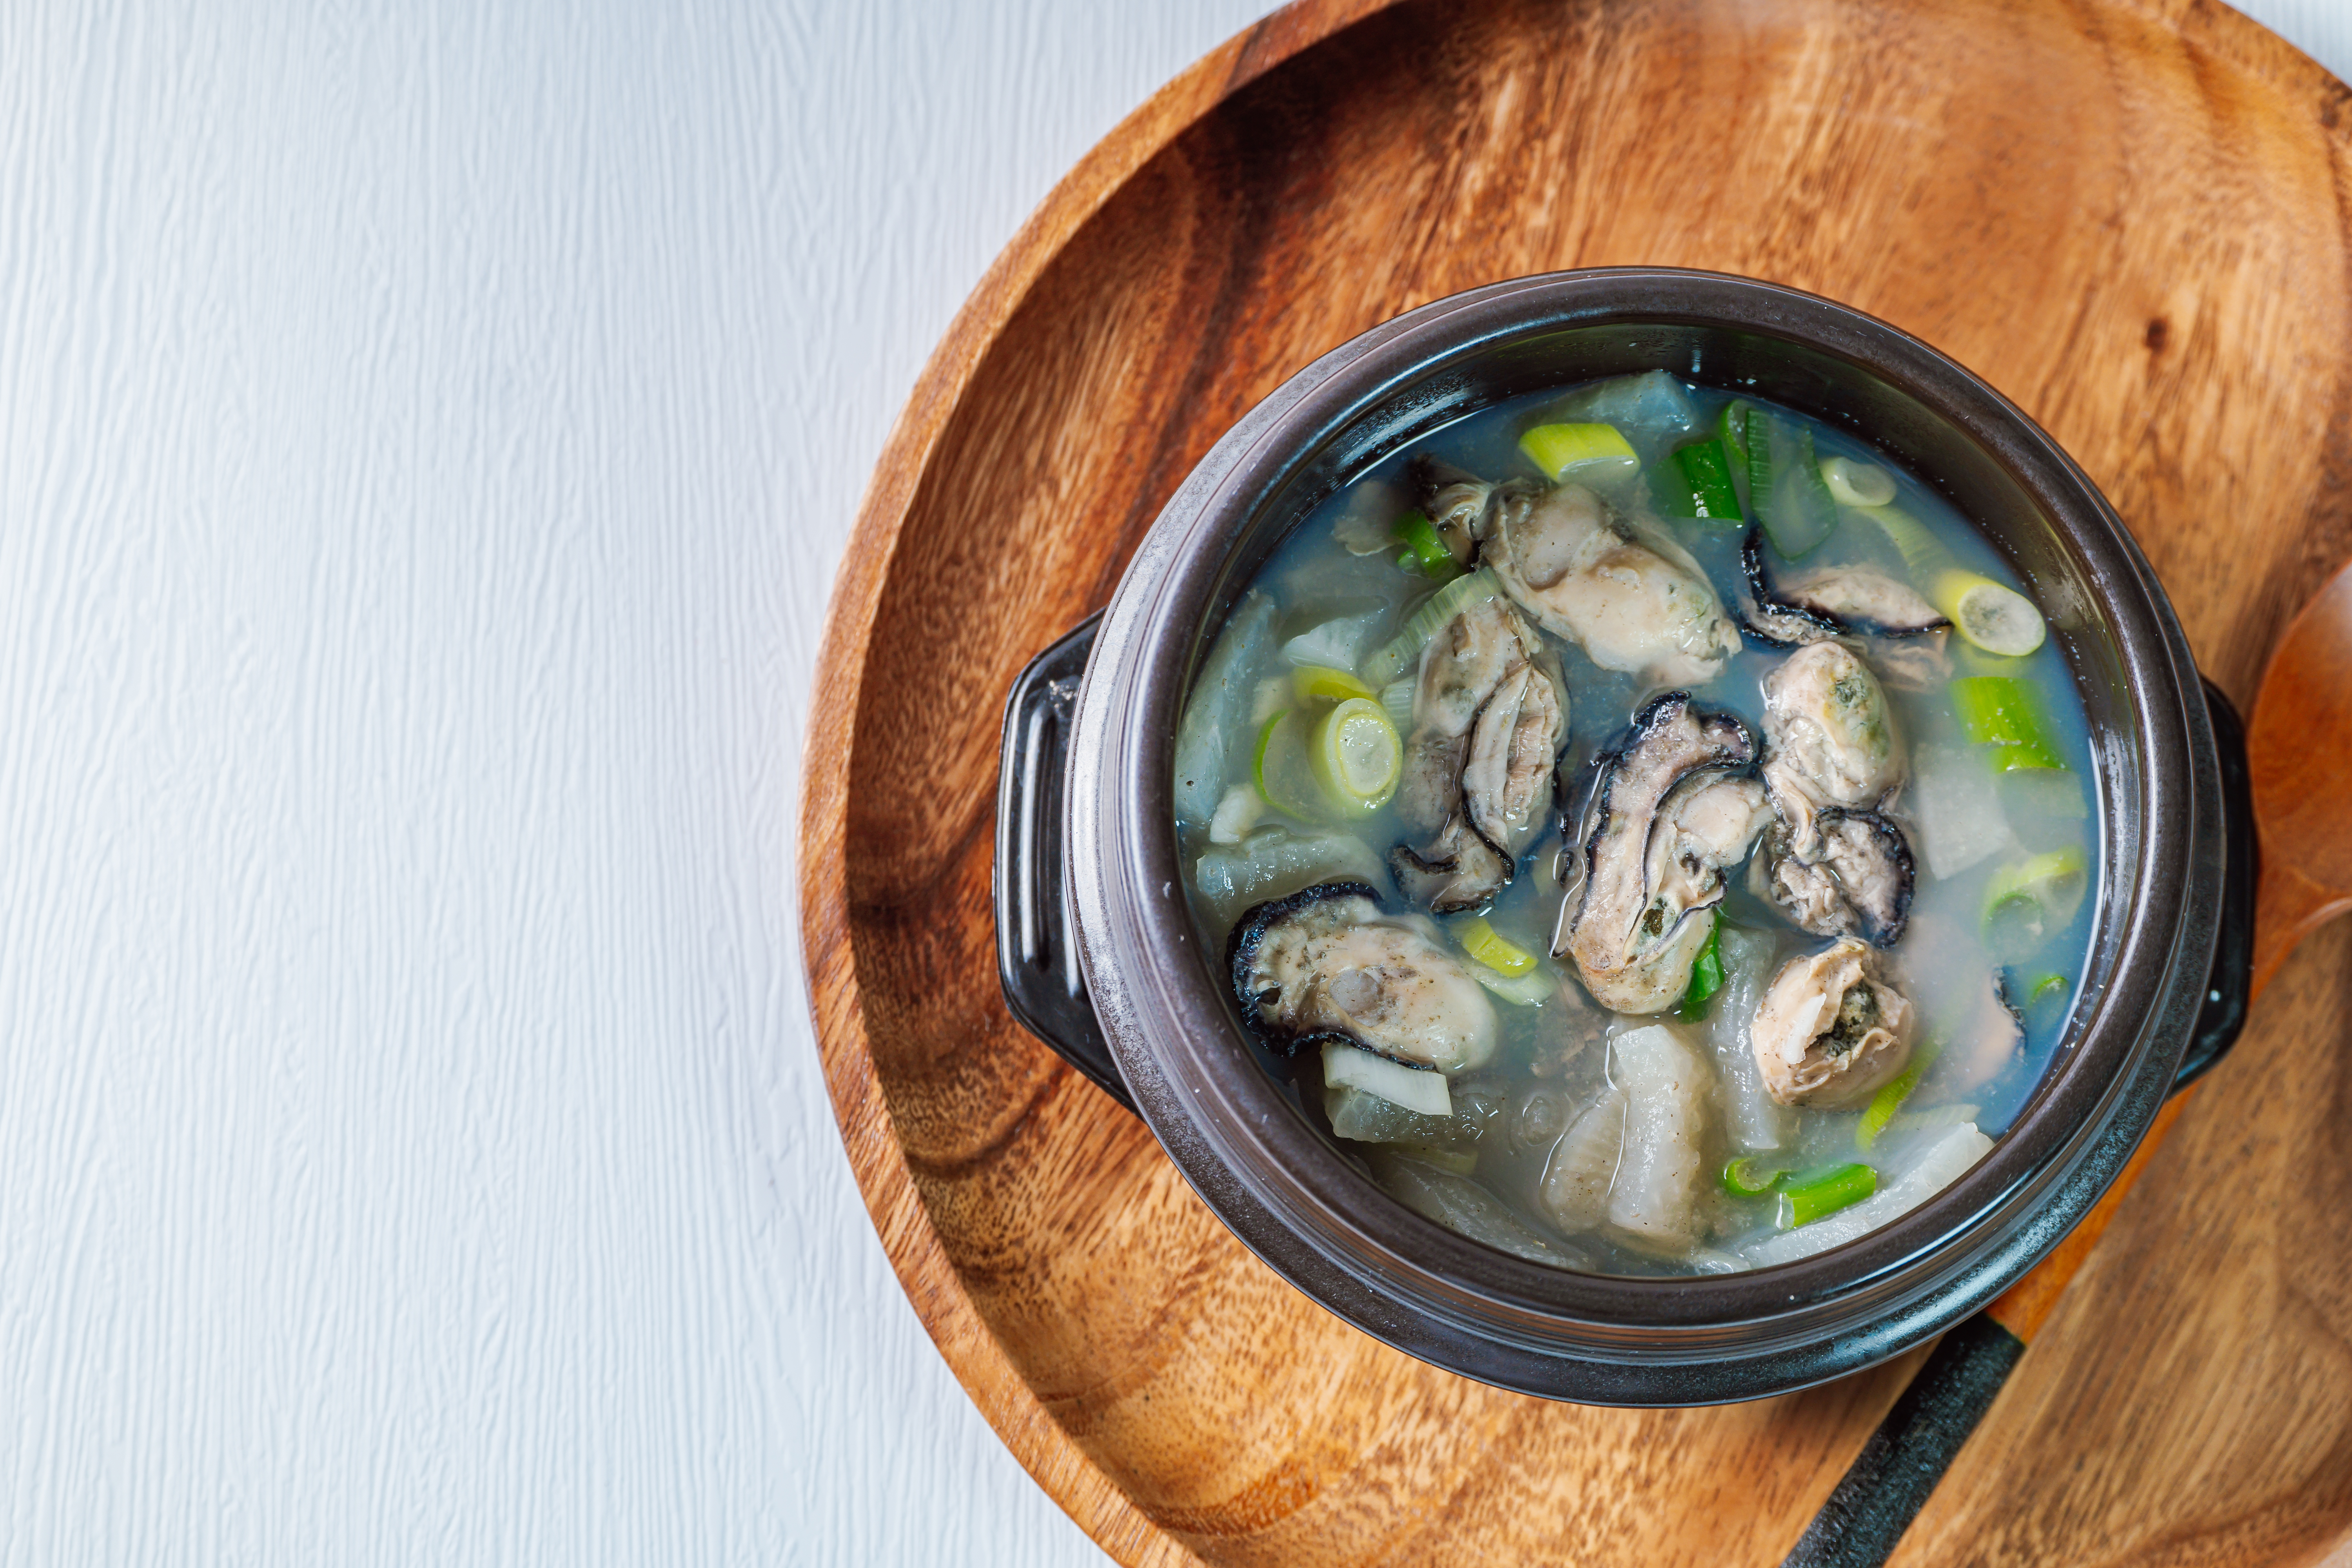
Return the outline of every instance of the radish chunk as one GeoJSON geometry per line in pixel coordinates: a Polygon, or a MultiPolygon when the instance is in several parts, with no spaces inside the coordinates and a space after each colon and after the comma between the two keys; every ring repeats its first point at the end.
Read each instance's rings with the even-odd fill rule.
{"type": "Polygon", "coordinates": [[[1718,939],[1725,986],[1711,1016],[1710,1040],[1718,1074],[1718,1097],[1732,1140],[1743,1150],[1757,1152],[1779,1150],[1790,1139],[1791,1113],[1771,1099],[1752,1047],[1751,1031],[1754,1014],[1767,986],[1775,943],[1770,933],[1725,926],[1718,939]]]}
{"type": "Polygon", "coordinates": [[[1626,1097],[1622,1090],[1610,1088],[1584,1110],[1555,1145],[1540,1187],[1543,1207],[1562,1230],[1571,1233],[1594,1231],[1607,1221],[1610,1190],[1618,1170],[1626,1110],[1626,1097]]]}
{"type": "Polygon", "coordinates": [[[1440,1169],[1426,1161],[1382,1149],[1369,1160],[1375,1176],[1384,1189],[1414,1212],[1468,1238],[1504,1252],[1559,1268],[1589,1268],[1591,1261],[1577,1250],[1555,1239],[1546,1237],[1477,1184],[1465,1176],[1440,1169]]]}
{"type": "Polygon", "coordinates": [[[1696,1240],[1697,1198],[1702,1187],[1705,1163],[1701,1144],[1705,1119],[1704,1100],[1715,1078],[1676,1027],[1654,1024],[1616,1037],[1612,1048],[1612,1078],[1625,1091],[1627,1106],[1621,1161],[1609,1196],[1608,1220],[1617,1229],[1663,1249],[1685,1250],[1696,1240]]]}

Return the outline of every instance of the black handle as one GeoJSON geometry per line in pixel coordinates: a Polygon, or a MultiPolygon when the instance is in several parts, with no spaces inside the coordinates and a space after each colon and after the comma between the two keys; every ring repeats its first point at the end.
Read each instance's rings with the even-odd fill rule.
{"type": "Polygon", "coordinates": [[[2214,1067],[2236,1042],[2247,1017],[2252,977],[2254,914],[2260,860],[2243,721],[2227,696],[2209,679],[2203,683],[2220,763],[2226,848],[2219,938],[2200,1016],[2175,1080],[2176,1093],[2214,1067]]]}
{"type": "MultiPolygon", "coordinates": [[[[1782,1568],[1880,1568],[1993,1402],[2024,1352],[2024,1342],[1981,1311],[1948,1331],[1877,1428],[1786,1559],[1782,1568]]],[[[2204,685],[2221,772],[2225,851],[2219,938],[2199,1018],[2175,1079],[2176,1093],[2211,1068],[2236,1041],[2245,1021],[2251,990],[2254,904],[2260,861],[2242,721],[2228,698],[2208,680],[2204,685]]]]}
{"type": "Polygon", "coordinates": [[[1008,697],[1003,729],[992,891],[1001,982],[1009,1009],[1021,1024],[1132,1113],[1136,1108],[1105,1040],[1086,988],[1064,890],[1065,777],[1072,710],[1101,617],[1097,613],[1045,650],[1020,673],[1008,697]]]}

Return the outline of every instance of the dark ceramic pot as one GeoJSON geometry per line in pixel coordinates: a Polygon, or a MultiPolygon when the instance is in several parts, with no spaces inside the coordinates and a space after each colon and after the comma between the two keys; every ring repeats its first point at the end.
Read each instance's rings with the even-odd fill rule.
{"type": "Polygon", "coordinates": [[[1390,1344],[1462,1374],[1532,1394],[1600,1404],[1668,1405],[1759,1398],[1827,1380],[1898,1354],[1992,1300],[2063,1237],[2114,1180],[2167,1095],[2224,1049],[2244,1008],[2253,848],[2236,718],[2200,681],[2176,616],[2119,519],[2080,469],[2021,412],[1958,364],[1897,330],[1834,302],[1753,280],[1661,268],[1555,274],[1492,285],[1410,312],[1323,356],[1264,401],[1217,443],[1160,515],[1104,614],[1040,657],[1016,688],[1007,712],[996,868],[1000,952],[1008,996],[1022,1020],[1143,1119],[1202,1197],[1265,1262],[1331,1311],[1390,1344]],[[1987,1158],[1929,1202],[1866,1237],[1799,1262],[1727,1276],[1642,1279],[1568,1272],[1498,1253],[1434,1225],[1386,1195],[1321,1135],[1249,1048],[1213,952],[1204,951],[1189,918],[1173,819],[1172,743],[1193,673],[1243,589],[1290,530],[1354,473],[1444,423],[1522,393],[1662,366],[1699,383],[1754,393],[1861,433],[1955,501],[2034,586],[2085,699],[2094,741],[2104,862],[2083,992],[2044,1080],[1987,1158]]]}

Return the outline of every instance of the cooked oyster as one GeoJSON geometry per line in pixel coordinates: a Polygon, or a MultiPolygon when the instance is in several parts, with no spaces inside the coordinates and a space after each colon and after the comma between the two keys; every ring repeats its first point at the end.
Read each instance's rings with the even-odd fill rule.
{"type": "Polygon", "coordinates": [[[1438,536],[1460,565],[1468,566],[1475,563],[1487,531],[1487,519],[1495,488],[1463,470],[1425,457],[1412,463],[1409,477],[1422,498],[1422,507],[1438,536]]]}
{"type": "Polygon", "coordinates": [[[1721,900],[1725,868],[1742,859],[1769,816],[1763,791],[1748,773],[1756,764],[1755,737],[1735,715],[1702,712],[1679,690],[1654,700],[1637,715],[1629,744],[1600,761],[1592,824],[1584,840],[1582,888],[1568,896],[1575,910],[1554,945],[1555,955],[1570,957],[1594,1000],[1622,1014],[1661,1012],[1681,998],[1709,927],[1690,916],[1721,900]]]}
{"type": "Polygon", "coordinates": [[[1565,732],[1566,718],[1556,663],[1518,615],[1499,599],[1487,598],[1466,607],[1433,637],[1423,654],[1397,809],[1402,825],[1423,842],[1400,845],[1391,853],[1391,869],[1406,898],[1443,913],[1479,908],[1510,881],[1517,858],[1538,829],[1550,801],[1553,763],[1565,732]]]}
{"type": "Polygon", "coordinates": [[[1813,844],[1812,814],[1823,807],[1874,808],[1885,804],[1904,782],[1906,765],[1892,726],[1885,694],[1867,665],[1844,646],[1831,641],[1804,647],[1764,677],[1766,752],[1762,774],[1798,852],[1810,858],[1813,844]]]}
{"type": "Polygon", "coordinates": [[[1915,1013],[1906,996],[1879,977],[1876,953],[1861,942],[1845,937],[1823,952],[1790,961],[1777,974],[1758,1008],[1750,1036],[1769,1095],[1778,1103],[1834,1109],[1858,1104],[1902,1071],[1911,1058],[1915,1013]]]}
{"type": "Polygon", "coordinates": [[[1743,567],[1754,605],[1748,617],[1751,633],[1775,646],[1802,646],[1822,641],[1841,634],[1865,633],[1885,637],[1906,637],[1948,628],[1951,621],[1911,586],[1867,566],[1847,565],[1817,569],[1797,578],[1776,582],[1766,566],[1760,528],[1751,526],[1742,544],[1743,567]]]}
{"type": "Polygon", "coordinates": [[[1896,641],[1882,641],[1872,647],[1873,667],[1885,688],[1914,692],[1936,691],[1952,678],[1952,661],[1947,646],[1948,633],[1937,631],[1896,641]]]}
{"type": "Polygon", "coordinates": [[[1422,470],[1426,510],[1452,549],[1457,537],[1472,540],[1476,557],[1491,566],[1513,599],[1545,629],[1578,646],[1602,668],[1639,675],[1654,685],[1703,682],[1739,650],[1738,632],[1697,563],[1674,540],[1618,516],[1593,490],[1573,482],[1548,489],[1523,479],[1491,486],[1433,466],[1422,470]]]}
{"type": "Polygon", "coordinates": [[[1796,853],[1785,822],[1768,829],[1751,872],[1751,889],[1770,901],[1801,930],[1820,936],[1858,936],[1874,946],[1890,949],[1902,939],[1914,890],[1915,867],[1908,843],[1898,826],[1879,813],[1831,806],[1813,814],[1813,841],[1808,853],[1796,853]]]}
{"type": "Polygon", "coordinates": [[[1384,912],[1372,888],[1360,882],[1327,882],[1254,908],[1242,917],[1230,943],[1228,966],[1245,1022],[1272,1048],[1291,1055],[1308,1044],[1340,1041],[1411,1066],[1453,1073],[1478,1068],[1494,1056],[1497,1020],[1486,992],[1462,961],[1437,941],[1426,918],[1384,912]]]}

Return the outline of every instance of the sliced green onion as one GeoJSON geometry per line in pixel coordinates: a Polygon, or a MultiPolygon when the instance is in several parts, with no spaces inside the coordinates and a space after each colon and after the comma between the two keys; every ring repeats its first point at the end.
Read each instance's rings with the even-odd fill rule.
{"type": "Polygon", "coordinates": [[[1499,581],[1488,569],[1481,568],[1440,587],[1412,614],[1396,637],[1370,656],[1359,669],[1363,679],[1373,688],[1381,688],[1417,667],[1420,657],[1427,643],[1461,611],[1479,600],[1500,595],[1503,591],[1499,581]]]}
{"type": "Polygon", "coordinates": [[[1473,961],[1469,966],[1474,976],[1492,994],[1517,1005],[1528,1006],[1540,1005],[1550,998],[1556,990],[1556,981],[1539,966],[1517,976],[1507,975],[1482,963],[1473,961]]]}
{"type": "Polygon", "coordinates": [[[1259,795],[1272,807],[1302,821],[1319,824],[1326,816],[1321,795],[1307,755],[1307,714],[1299,709],[1286,709],[1268,719],[1260,730],[1255,752],[1252,777],[1259,795]]]}
{"type": "Polygon", "coordinates": [[[1775,1225],[1782,1231],[1791,1230],[1829,1215],[1871,1196],[1877,1188],[1877,1172],[1868,1164],[1846,1163],[1782,1179],[1775,1225]]]}
{"type": "Polygon", "coordinates": [[[1745,470],[1748,460],[1746,420],[1751,405],[1744,400],[1735,399],[1723,409],[1718,424],[1718,436],[1736,469],[1745,470]]]}
{"type": "Polygon", "coordinates": [[[1728,521],[1744,521],[1726,448],[1720,439],[1711,437],[1676,448],[1671,456],[1680,481],[1668,485],[1673,515],[1728,521]]]}
{"type": "Polygon", "coordinates": [[[1895,500],[1895,486],[1893,477],[1885,468],[1834,456],[1820,464],[1821,476],[1832,497],[1842,505],[1858,507],[1883,506],[1895,500]]]}
{"type": "Polygon", "coordinates": [[[2055,995],[2063,997],[2068,988],[2068,982],[2063,975],[2053,973],[2044,975],[2033,984],[2029,992],[2028,1000],[2029,1006],[2040,1004],[2045,996],[2055,995]]]}
{"type": "Polygon", "coordinates": [[[2033,682],[2015,677],[1970,676],[1955,678],[1948,683],[1955,713],[1965,737],[1972,743],[1994,747],[1990,762],[1996,773],[2023,769],[2061,770],[2066,766],[2051,743],[2042,715],[2039,689],[2033,682]]]}
{"type": "Polygon", "coordinates": [[[1414,692],[1416,682],[1412,677],[1404,677],[1390,683],[1381,689],[1379,699],[1384,710],[1402,731],[1412,722],[1414,692]]]}
{"type": "Polygon", "coordinates": [[[1612,425],[1598,423],[1540,425],[1530,428],[1520,437],[1520,448],[1550,479],[1556,481],[1570,477],[1587,482],[1629,476],[1639,470],[1639,459],[1626,438],[1612,425]]]}
{"type": "MultiPolygon", "coordinates": [[[[1451,581],[1464,571],[1425,515],[1418,510],[1409,510],[1397,520],[1392,531],[1394,537],[1404,545],[1415,567],[1426,575],[1440,582],[1451,581]]],[[[1400,555],[1400,564],[1405,563],[1406,555],[1400,555]]]]}
{"type": "Polygon", "coordinates": [[[1927,525],[1899,507],[1890,504],[1858,509],[1878,524],[1903,557],[1916,586],[1928,584],[1955,564],[1949,551],[1927,525]]]}
{"type": "Polygon", "coordinates": [[[1373,689],[1346,670],[1326,666],[1301,666],[1293,670],[1292,688],[1297,700],[1301,705],[1322,701],[1341,701],[1355,698],[1372,698],[1373,689]]]}
{"type": "Polygon", "coordinates": [[[2025,957],[2072,920],[2087,891],[2087,860],[2081,848],[2073,847],[2039,854],[1997,869],[1988,884],[1979,924],[1986,948],[1999,960],[2014,963],[2025,957]]]}
{"type": "Polygon", "coordinates": [[[1936,1047],[1931,1043],[1920,1047],[1902,1073],[1879,1089],[1862,1115],[1856,1129],[1856,1145],[1867,1152],[1916,1086],[1936,1055],[1936,1047]]]}
{"type": "Polygon", "coordinates": [[[1948,550],[1916,519],[1892,504],[1857,509],[1878,522],[1904,557],[1914,583],[1956,626],[1966,642],[1989,654],[2021,658],[2038,648],[2046,637],[2046,624],[2038,607],[2018,592],[1960,567],[1948,550]]]}
{"type": "Polygon", "coordinates": [[[1781,556],[1794,560],[1809,552],[1826,538],[1838,522],[1836,502],[1820,475],[1810,427],[1782,419],[1752,405],[1746,415],[1749,505],[1781,556]]]}
{"type": "Polygon", "coordinates": [[[1785,1173],[1784,1168],[1769,1163],[1765,1156],[1748,1155],[1734,1158],[1724,1166],[1719,1176],[1720,1184],[1726,1192],[1734,1196],[1747,1198],[1759,1197],[1769,1194],[1785,1173]]]}
{"type": "Polygon", "coordinates": [[[1537,956],[1500,935],[1484,918],[1474,918],[1458,928],[1456,933],[1465,952],[1475,961],[1508,978],[1522,975],[1533,970],[1537,963],[1537,956]]]}
{"type": "Polygon", "coordinates": [[[2046,624],[2041,612],[2029,599],[2004,585],[1977,574],[1958,572],[1948,574],[1934,585],[1929,596],[1951,619],[1967,641],[1990,653],[2021,658],[2036,650],[2046,638],[2046,624]]]}
{"type": "Polygon", "coordinates": [[[1366,696],[1346,699],[1314,721],[1307,738],[1307,753],[1309,769],[1331,814],[1342,818],[1368,816],[1384,806],[1395,793],[1402,773],[1402,748],[1397,731],[1379,703],[1366,696]]]}
{"type": "Polygon", "coordinates": [[[1721,927],[1720,915],[1711,913],[1708,935],[1694,963],[1689,983],[1677,1014],[1685,1020],[1696,1020],[1704,1016],[1711,999],[1723,984],[1724,977],[1719,944],[1721,927]]]}

